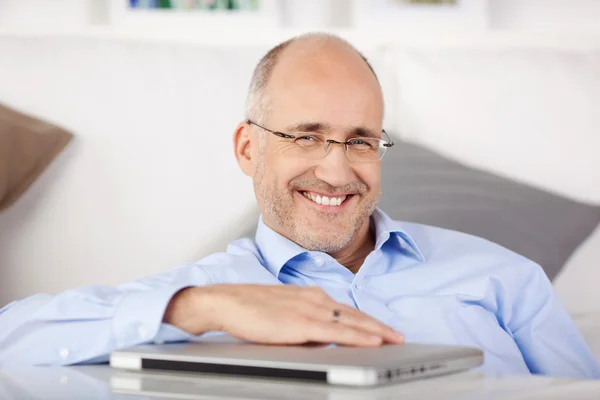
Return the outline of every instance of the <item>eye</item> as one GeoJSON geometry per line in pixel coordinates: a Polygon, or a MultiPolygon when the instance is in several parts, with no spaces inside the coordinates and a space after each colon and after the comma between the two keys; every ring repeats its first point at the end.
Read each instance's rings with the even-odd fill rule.
{"type": "Polygon", "coordinates": [[[371,150],[375,148],[376,148],[377,144],[374,140],[366,139],[350,139],[348,142],[351,144],[353,149],[360,150],[371,150]]]}
{"type": "Polygon", "coordinates": [[[314,146],[317,145],[323,141],[321,137],[316,135],[298,134],[294,135],[297,136],[295,140],[296,143],[306,147],[310,146],[314,146]]]}
{"type": "Polygon", "coordinates": [[[297,140],[300,141],[313,141],[318,139],[314,136],[309,135],[305,135],[303,136],[297,137],[297,140]]]}

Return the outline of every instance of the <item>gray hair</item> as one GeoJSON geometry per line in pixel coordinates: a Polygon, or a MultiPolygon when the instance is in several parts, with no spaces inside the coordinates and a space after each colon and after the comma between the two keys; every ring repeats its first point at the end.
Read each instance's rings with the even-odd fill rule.
{"type": "Polygon", "coordinates": [[[309,33],[289,39],[275,46],[264,55],[255,68],[250,84],[246,100],[245,118],[262,123],[266,118],[270,109],[270,103],[266,91],[266,87],[279,58],[282,52],[291,44],[297,41],[312,38],[322,41],[334,41],[346,46],[356,52],[363,60],[377,79],[375,72],[365,56],[347,41],[335,35],[326,33],[309,33]]]}

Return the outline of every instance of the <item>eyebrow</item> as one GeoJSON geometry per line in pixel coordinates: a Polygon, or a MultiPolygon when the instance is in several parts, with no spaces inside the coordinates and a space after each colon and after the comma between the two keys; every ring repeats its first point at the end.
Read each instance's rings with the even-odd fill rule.
{"type": "Polygon", "coordinates": [[[378,138],[382,135],[379,135],[367,128],[361,127],[354,127],[356,128],[352,128],[350,132],[351,132],[350,136],[353,137],[375,138],[378,138]]]}
{"type": "Polygon", "coordinates": [[[331,130],[331,125],[326,123],[316,122],[301,122],[291,125],[290,125],[285,128],[287,132],[314,132],[331,130]]]}
{"type": "MultiPolygon", "coordinates": [[[[286,127],[286,132],[321,132],[331,130],[332,128],[330,124],[321,122],[301,122],[299,123],[293,124],[286,127]]],[[[364,127],[359,126],[357,127],[353,127],[348,130],[348,137],[366,137],[379,138],[380,135],[369,129],[364,127]]]]}

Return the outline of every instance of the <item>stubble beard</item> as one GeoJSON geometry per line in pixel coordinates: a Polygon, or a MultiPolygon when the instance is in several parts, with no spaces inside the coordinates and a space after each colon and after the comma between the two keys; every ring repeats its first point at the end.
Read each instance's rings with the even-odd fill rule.
{"type": "Polygon", "coordinates": [[[276,231],[309,251],[318,251],[330,254],[338,252],[348,246],[356,236],[360,229],[368,220],[375,209],[377,200],[369,194],[367,185],[362,182],[355,182],[337,190],[323,181],[305,178],[297,178],[291,181],[286,192],[278,191],[275,183],[270,184],[266,182],[264,162],[255,175],[254,187],[257,197],[262,204],[263,218],[268,225],[276,231]],[[294,197],[298,188],[331,193],[338,191],[345,192],[352,192],[361,197],[361,202],[351,210],[341,213],[331,213],[314,211],[314,217],[298,216],[297,210],[298,204],[294,197]],[[312,226],[311,219],[319,220],[321,227],[312,226]],[[325,225],[330,229],[322,229],[325,225]]]}

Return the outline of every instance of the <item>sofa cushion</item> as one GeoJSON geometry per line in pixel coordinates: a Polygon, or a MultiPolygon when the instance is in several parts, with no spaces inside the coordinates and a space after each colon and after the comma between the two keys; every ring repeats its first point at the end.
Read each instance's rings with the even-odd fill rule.
{"type": "Polygon", "coordinates": [[[600,222],[600,207],[582,203],[477,169],[469,167],[414,143],[399,141],[382,159],[382,196],[379,206],[394,219],[411,221],[460,231],[488,239],[528,258],[541,265],[550,279],[554,278],[574,251],[591,233],[600,222]]]}

